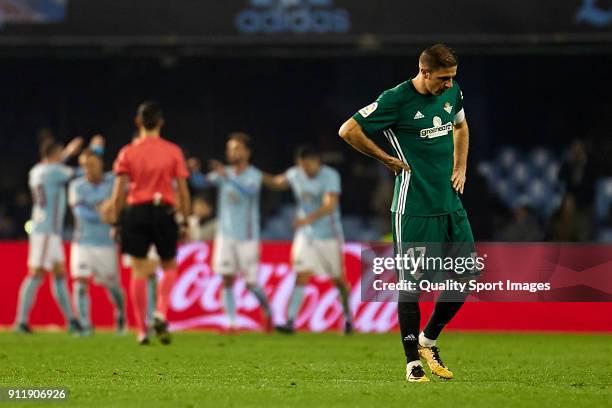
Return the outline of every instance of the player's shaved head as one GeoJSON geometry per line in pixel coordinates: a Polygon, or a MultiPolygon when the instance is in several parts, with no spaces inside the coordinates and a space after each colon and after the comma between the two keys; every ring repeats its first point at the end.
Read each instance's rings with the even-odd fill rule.
{"type": "Polygon", "coordinates": [[[138,124],[142,126],[147,130],[153,130],[157,128],[162,126],[164,118],[162,109],[158,103],[154,101],[146,101],[141,103],[137,111],[137,120],[138,124]]]}
{"type": "Polygon", "coordinates": [[[39,154],[41,159],[49,159],[56,155],[60,155],[63,148],[61,144],[57,142],[52,139],[48,139],[43,141],[40,145],[39,150],[39,154]]]}
{"type": "Polygon", "coordinates": [[[454,67],[458,65],[458,58],[454,50],[445,44],[438,43],[423,50],[419,58],[419,66],[432,72],[442,69],[454,67]]]}

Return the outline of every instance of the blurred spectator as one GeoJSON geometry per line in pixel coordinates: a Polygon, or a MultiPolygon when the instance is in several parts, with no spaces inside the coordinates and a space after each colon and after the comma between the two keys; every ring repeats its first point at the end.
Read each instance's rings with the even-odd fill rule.
{"type": "Polygon", "coordinates": [[[562,204],[551,220],[551,228],[548,233],[553,234],[553,222],[556,235],[551,235],[551,240],[558,241],[585,241],[591,239],[591,225],[593,221],[593,207],[596,177],[593,162],[589,157],[585,143],[580,140],[576,140],[571,145],[567,157],[562,165],[559,175],[560,180],[566,185],[566,202],[562,204]],[[571,217],[572,225],[560,226],[558,217],[571,217]]]}
{"type": "Polygon", "coordinates": [[[566,194],[563,199],[560,206],[552,216],[548,230],[547,237],[547,241],[560,242],[577,242],[586,241],[589,237],[590,229],[588,220],[577,216],[576,200],[572,194],[566,194]]]}
{"type": "Polygon", "coordinates": [[[15,238],[17,226],[12,218],[5,214],[1,214],[0,217],[0,239],[11,239],[15,238]]]}
{"type": "Polygon", "coordinates": [[[571,145],[567,156],[561,167],[558,179],[566,185],[566,193],[573,196],[576,204],[580,208],[585,209],[593,204],[595,178],[592,163],[590,163],[585,144],[580,140],[576,140],[571,145]]]}
{"type": "Polygon", "coordinates": [[[27,236],[24,227],[26,223],[30,218],[31,212],[31,205],[29,192],[23,191],[13,191],[9,190],[4,194],[0,195],[0,239],[25,239],[27,236]]]}
{"type": "Polygon", "coordinates": [[[192,214],[189,218],[189,234],[192,240],[197,241],[208,241],[214,239],[216,228],[216,220],[214,216],[213,208],[208,199],[203,196],[195,196],[192,202],[192,214]]]}
{"type": "Polygon", "coordinates": [[[391,231],[391,220],[390,211],[394,189],[394,176],[386,167],[379,163],[376,168],[376,173],[378,177],[372,192],[371,199],[371,207],[377,219],[378,228],[382,236],[389,234],[391,231]]]}
{"type": "Polygon", "coordinates": [[[15,195],[12,208],[11,208],[10,212],[15,222],[18,227],[16,230],[17,237],[22,238],[26,238],[25,232],[22,228],[26,222],[30,219],[31,213],[31,203],[30,194],[26,191],[18,191],[15,195]]]}
{"type": "MultiPolygon", "coordinates": [[[[370,198],[373,191],[373,186],[376,186],[379,181],[378,164],[375,162],[361,158],[352,159],[348,164],[348,167],[342,178],[342,194],[345,198],[340,205],[344,214],[353,214],[362,217],[371,216],[371,211],[370,198]]],[[[390,218],[388,213],[386,217],[390,218]]]]}
{"type": "Polygon", "coordinates": [[[504,226],[499,235],[499,240],[506,242],[535,242],[540,241],[543,237],[543,229],[538,221],[531,208],[526,204],[520,204],[513,212],[513,217],[505,227],[504,226]]]}
{"type": "Polygon", "coordinates": [[[508,223],[510,219],[514,217],[510,210],[496,193],[489,189],[487,182],[483,175],[476,170],[477,163],[473,162],[469,164],[468,173],[468,179],[464,193],[461,198],[464,207],[468,211],[468,215],[474,236],[477,241],[501,240],[500,233],[508,223]]]}

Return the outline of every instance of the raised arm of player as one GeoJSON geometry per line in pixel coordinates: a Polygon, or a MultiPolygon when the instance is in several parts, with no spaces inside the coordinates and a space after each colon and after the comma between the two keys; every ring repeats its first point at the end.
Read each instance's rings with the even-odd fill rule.
{"type": "Polygon", "coordinates": [[[354,118],[349,118],[339,129],[339,136],[354,148],[362,153],[379,161],[396,174],[403,170],[410,171],[410,167],[408,165],[397,158],[390,155],[382,149],[364,133],[359,123],[354,118]]]}
{"type": "Polygon", "coordinates": [[[296,229],[308,224],[310,224],[323,217],[330,214],[335,210],[339,203],[340,194],[333,192],[326,192],[323,196],[321,206],[316,210],[310,213],[306,216],[302,218],[297,218],[294,223],[294,226],[296,229]]]}
{"type": "Polygon", "coordinates": [[[78,154],[80,151],[83,144],[83,137],[76,137],[69,142],[64,148],[62,152],[62,162],[66,161],[70,158],[78,154]]]}
{"type": "Polygon", "coordinates": [[[285,174],[285,173],[274,175],[267,173],[262,173],[262,181],[264,186],[272,190],[281,191],[290,189],[290,185],[285,174]]]}
{"type": "Polygon", "coordinates": [[[467,160],[469,147],[469,130],[467,120],[464,120],[460,123],[454,125],[453,139],[454,143],[454,165],[451,180],[454,189],[459,193],[463,194],[466,177],[467,160]]]}

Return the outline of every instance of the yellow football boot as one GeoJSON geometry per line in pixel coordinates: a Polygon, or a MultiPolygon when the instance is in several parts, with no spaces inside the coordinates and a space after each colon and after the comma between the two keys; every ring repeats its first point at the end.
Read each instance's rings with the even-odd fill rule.
{"type": "Polygon", "coordinates": [[[439,356],[439,350],[436,346],[430,347],[423,347],[419,345],[418,349],[420,358],[426,362],[430,369],[433,374],[441,378],[446,379],[453,379],[453,373],[446,367],[442,361],[439,356]]]}

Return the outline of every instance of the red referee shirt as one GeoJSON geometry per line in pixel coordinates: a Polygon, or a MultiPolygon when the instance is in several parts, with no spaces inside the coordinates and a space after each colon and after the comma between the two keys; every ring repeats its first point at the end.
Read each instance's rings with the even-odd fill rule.
{"type": "Polygon", "coordinates": [[[189,174],[182,151],[177,145],[159,137],[142,137],[121,149],[113,167],[114,173],[118,175],[127,175],[129,179],[129,187],[127,203],[131,205],[154,202],[157,198],[171,206],[176,206],[174,180],[180,178],[187,178],[189,174]]]}

